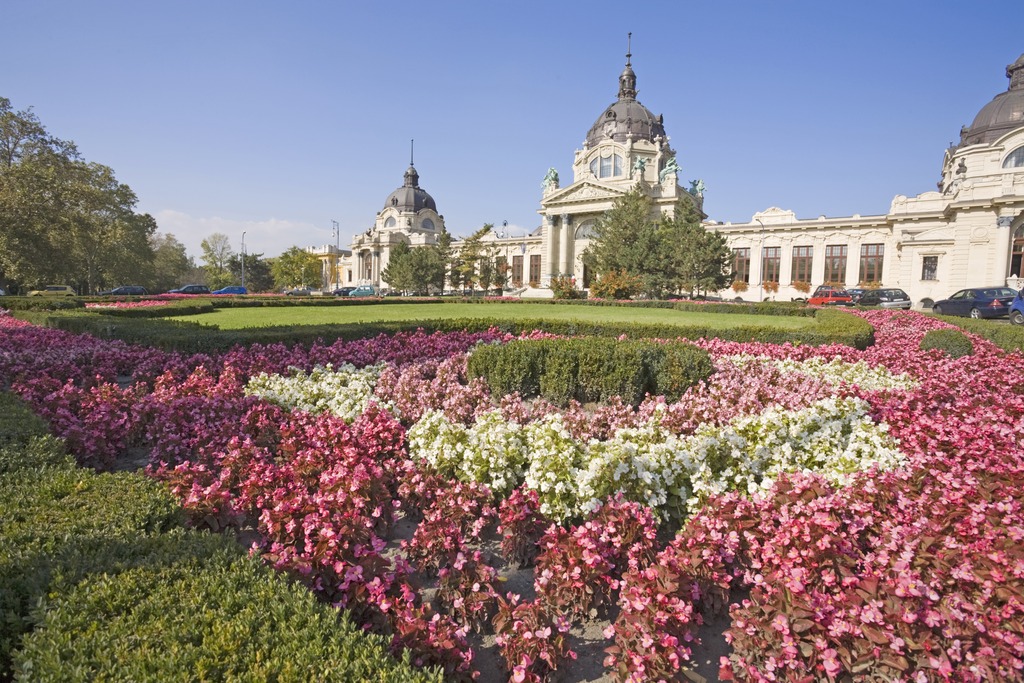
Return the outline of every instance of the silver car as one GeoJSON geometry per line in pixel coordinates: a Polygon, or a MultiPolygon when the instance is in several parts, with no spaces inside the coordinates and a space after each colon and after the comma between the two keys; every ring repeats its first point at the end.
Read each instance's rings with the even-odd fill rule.
{"type": "Polygon", "coordinates": [[[909,310],[912,306],[912,302],[908,295],[902,289],[894,288],[884,288],[875,290],[866,290],[856,303],[861,306],[879,306],[886,309],[898,309],[909,310]]]}

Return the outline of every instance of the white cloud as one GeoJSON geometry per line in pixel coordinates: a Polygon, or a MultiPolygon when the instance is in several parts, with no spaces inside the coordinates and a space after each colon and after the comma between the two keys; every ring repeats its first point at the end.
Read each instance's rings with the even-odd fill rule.
{"type": "Polygon", "coordinates": [[[293,246],[319,246],[331,242],[331,231],[312,224],[273,218],[255,221],[249,221],[217,217],[197,217],[171,209],[164,209],[153,214],[157,222],[159,232],[173,235],[185,246],[188,253],[198,261],[202,253],[201,242],[213,233],[222,233],[227,235],[235,252],[240,252],[243,231],[247,253],[261,253],[268,257],[276,256],[293,246]]]}

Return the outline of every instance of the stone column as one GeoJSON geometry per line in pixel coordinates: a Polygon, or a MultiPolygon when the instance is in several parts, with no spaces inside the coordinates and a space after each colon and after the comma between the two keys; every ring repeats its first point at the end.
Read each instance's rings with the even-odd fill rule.
{"type": "Polygon", "coordinates": [[[558,261],[559,267],[559,273],[562,275],[572,275],[572,254],[573,240],[571,218],[570,214],[562,214],[560,218],[561,222],[560,231],[561,235],[560,256],[558,261]]]}
{"type": "Polygon", "coordinates": [[[543,245],[542,260],[541,286],[545,287],[550,285],[551,277],[557,269],[558,259],[559,229],[555,224],[556,218],[550,215],[545,217],[546,221],[545,242],[543,245]]]}

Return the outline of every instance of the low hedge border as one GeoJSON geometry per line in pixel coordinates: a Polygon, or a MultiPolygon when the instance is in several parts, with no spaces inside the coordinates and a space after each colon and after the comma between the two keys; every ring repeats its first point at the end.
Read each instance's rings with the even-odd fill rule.
{"type": "Polygon", "coordinates": [[[244,548],[231,537],[186,529],[178,502],[161,483],[133,473],[99,474],[76,466],[61,440],[45,434],[45,426],[17,397],[0,392],[0,529],[0,682],[12,679],[31,681],[174,680],[197,676],[202,680],[441,681],[441,672],[415,669],[407,660],[395,661],[382,638],[365,634],[336,609],[318,602],[310,592],[249,557],[244,548]]]}
{"type": "Polygon", "coordinates": [[[493,328],[515,334],[538,330],[569,336],[583,336],[673,339],[717,338],[732,341],[821,345],[837,343],[864,349],[874,343],[874,329],[861,318],[846,312],[822,309],[815,311],[815,326],[800,330],[785,330],[771,327],[747,326],[725,329],[707,326],[543,320],[539,319],[499,320],[484,318],[439,319],[391,322],[358,323],[338,325],[269,327],[237,330],[223,330],[199,324],[155,319],[119,318],[96,314],[23,312],[17,316],[36,324],[76,333],[87,333],[102,338],[114,338],[127,342],[187,353],[203,353],[227,350],[237,345],[284,343],[311,344],[315,342],[331,343],[337,340],[352,340],[421,329],[428,332],[481,331],[493,328]]]}
{"type": "Polygon", "coordinates": [[[989,320],[976,320],[968,318],[945,316],[936,316],[937,318],[966,330],[971,333],[986,339],[1007,352],[1020,351],[1024,352],[1024,326],[1017,326],[989,320]]]}

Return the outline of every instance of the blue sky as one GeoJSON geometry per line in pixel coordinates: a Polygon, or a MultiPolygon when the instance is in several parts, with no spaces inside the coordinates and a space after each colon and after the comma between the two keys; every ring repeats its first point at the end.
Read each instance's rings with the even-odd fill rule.
{"type": "Polygon", "coordinates": [[[450,231],[461,237],[488,223],[507,221],[516,231],[537,227],[542,175],[553,165],[567,184],[573,156],[593,122],[615,98],[629,30],[640,101],[664,119],[686,181],[701,177],[706,185],[705,210],[714,221],[745,221],[770,205],[792,210],[800,217],[885,214],[893,196],[935,190],[944,149],[985,103],[1008,86],[1003,69],[1023,52],[1024,3],[1017,0],[982,2],[642,2],[303,2],[8,0],[1,6],[0,91],[18,110],[31,107],[53,135],[75,141],[86,159],[111,166],[139,197],[138,209],[156,216],[161,231],[173,233],[198,257],[200,240],[214,232],[225,232],[238,250],[245,230],[247,251],[273,256],[292,246],[330,244],[333,220],[340,222],[342,245],[369,227],[408,165],[410,139],[416,139],[415,159],[421,186],[433,195],[450,231]]]}

